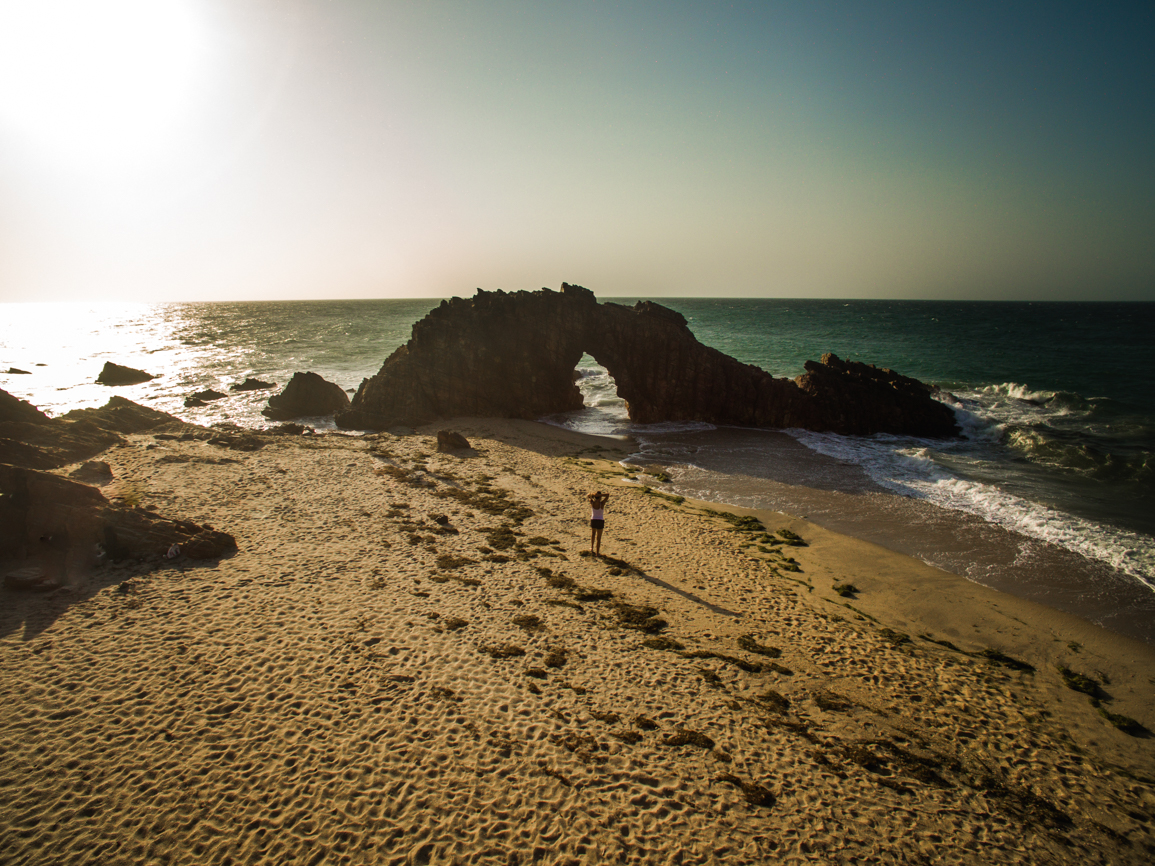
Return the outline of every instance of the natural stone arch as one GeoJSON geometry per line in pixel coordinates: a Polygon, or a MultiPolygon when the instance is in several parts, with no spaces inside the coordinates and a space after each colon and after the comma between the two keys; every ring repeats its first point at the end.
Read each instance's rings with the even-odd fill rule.
{"type": "Polygon", "coordinates": [[[743,426],[794,427],[857,434],[888,432],[927,436],[957,436],[952,410],[931,398],[932,388],[895,373],[826,355],[821,364],[806,362],[807,373],[795,380],[779,379],[698,342],[679,313],[645,300],[632,307],[598,302],[591,291],[564,283],[561,292],[478,292],[474,298],[444,301],[414,326],[410,341],[392,354],[375,376],[362,382],[349,411],[337,416],[342,427],[377,429],[397,425],[418,425],[458,416],[533,418],[583,408],[583,399],[571,373],[586,352],[614,376],[619,396],[626,401],[630,418],[638,422],[697,421],[743,426]]]}

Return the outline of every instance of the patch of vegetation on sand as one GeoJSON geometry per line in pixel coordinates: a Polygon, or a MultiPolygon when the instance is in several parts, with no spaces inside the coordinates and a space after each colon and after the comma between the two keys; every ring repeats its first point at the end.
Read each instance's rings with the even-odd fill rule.
{"type": "Polygon", "coordinates": [[[854,584],[850,583],[834,584],[833,589],[839,596],[849,598],[854,598],[860,591],[854,584]]]}
{"type": "Polygon", "coordinates": [[[495,645],[486,645],[479,647],[479,651],[495,659],[504,659],[525,656],[526,652],[522,647],[509,643],[495,645]]]}
{"type": "Polygon", "coordinates": [[[642,646],[652,649],[662,651],[676,651],[684,649],[684,645],[674,639],[664,636],[660,636],[642,641],[642,646]]]}
{"type": "Polygon", "coordinates": [[[705,734],[688,729],[681,729],[665,736],[662,741],[663,745],[674,747],[689,745],[708,750],[712,750],[716,743],[705,734]]]}
{"type": "Polygon", "coordinates": [[[512,499],[509,491],[491,486],[488,480],[475,481],[473,491],[464,486],[445,485],[433,491],[433,495],[443,498],[455,500],[476,510],[492,516],[501,516],[518,526],[535,513],[523,504],[512,499]]]}
{"type": "Polygon", "coordinates": [[[1087,676],[1073,671],[1065,666],[1060,665],[1057,670],[1067,688],[1087,695],[1093,698],[1101,698],[1102,691],[1098,682],[1087,676]]]}
{"type": "Polygon", "coordinates": [[[758,807],[773,807],[776,802],[776,797],[770,790],[761,785],[746,781],[735,775],[729,773],[725,773],[714,777],[714,781],[733,785],[741,791],[748,804],[758,807]]]}
{"type": "Polygon", "coordinates": [[[457,569],[466,565],[476,564],[476,560],[447,554],[443,554],[438,556],[436,561],[438,568],[445,570],[452,570],[457,569]]]}
{"type": "Polygon", "coordinates": [[[546,629],[546,625],[538,616],[531,614],[522,614],[514,617],[512,622],[520,628],[530,633],[542,631],[546,629]]]}
{"type": "Polygon", "coordinates": [[[845,711],[854,705],[850,700],[836,693],[828,691],[816,691],[812,695],[815,704],[821,709],[827,712],[840,712],[845,711]]]}
{"type": "Polygon", "coordinates": [[[776,712],[785,713],[789,711],[790,705],[790,700],[776,691],[771,689],[760,695],[756,696],[755,700],[776,712]]]}
{"type": "Polygon", "coordinates": [[[559,668],[565,665],[568,659],[568,650],[562,647],[552,647],[548,652],[543,661],[544,665],[551,668],[559,668]]]}
{"type": "Polygon", "coordinates": [[[677,653],[686,659],[700,659],[713,658],[733,665],[747,672],[754,673],[760,672],[764,667],[759,663],[749,662],[740,658],[709,650],[691,650],[677,653]]]}
{"type": "Polygon", "coordinates": [[[737,640],[738,646],[743,650],[770,658],[779,658],[783,652],[779,648],[763,645],[757,642],[753,634],[739,636],[737,640]]]}
{"type": "Polygon", "coordinates": [[[648,606],[634,605],[619,601],[614,603],[614,611],[618,625],[623,628],[638,630],[651,634],[657,634],[667,627],[668,623],[659,617],[660,610],[648,606]]]}
{"type": "Polygon", "coordinates": [[[988,648],[979,652],[977,655],[992,662],[1011,669],[1032,673],[1036,670],[1034,666],[1026,662],[1011,657],[1000,651],[993,648],[988,648]]]}

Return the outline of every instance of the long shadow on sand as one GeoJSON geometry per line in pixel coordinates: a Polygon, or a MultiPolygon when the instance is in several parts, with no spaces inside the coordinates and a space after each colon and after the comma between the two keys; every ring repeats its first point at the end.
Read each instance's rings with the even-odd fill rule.
{"type": "MultiPolygon", "coordinates": [[[[21,638],[25,641],[33,640],[50,628],[69,608],[90,602],[104,590],[113,585],[128,607],[136,607],[138,594],[145,589],[152,578],[216,568],[220,560],[196,560],[178,559],[173,561],[120,563],[110,563],[95,567],[86,574],[74,577],[62,588],[46,592],[0,589],[0,639],[22,630],[21,638]]],[[[90,616],[95,615],[98,609],[93,605],[91,610],[84,612],[90,616]]],[[[235,555],[235,551],[220,558],[225,559],[235,555]]]]}

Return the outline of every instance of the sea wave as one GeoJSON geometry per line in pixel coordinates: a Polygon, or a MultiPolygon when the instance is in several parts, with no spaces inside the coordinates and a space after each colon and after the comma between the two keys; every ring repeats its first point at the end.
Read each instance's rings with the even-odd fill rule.
{"type": "MultiPolygon", "coordinates": [[[[860,466],[877,485],[903,496],[926,500],[941,507],[973,514],[985,521],[1111,565],[1155,589],[1155,537],[1091,520],[1012,493],[995,483],[964,477],[943,465],[951,455],[952,444],[936,440],[917,440],[895,436],[853,437],[794,429],[785,431],[815,452],[860,466]]],[[[965,445],[955,446],[953,456],[978,460],[979,456],[967,454],[965,445]]]]}

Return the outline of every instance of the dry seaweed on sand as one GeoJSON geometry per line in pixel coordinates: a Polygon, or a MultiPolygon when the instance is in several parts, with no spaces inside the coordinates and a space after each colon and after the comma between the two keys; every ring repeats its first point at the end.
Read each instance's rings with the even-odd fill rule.
{"type": "Polygon", "coordinates": [[[546,626],[544,622],[537,616],[532,614],[523,614],[513,618],[512,622],[520,628],[528,632],[533,632],[545,630],[546,626]]]}
{"type": "Polygon", "coordinates": [[[658,723],[649,717],[642,715],[637,715],[632,719],[632,724],[636,727],[642,730],[654,730],[658,728],[658,723]]]}
{"type": "Polygon", "coordinates": [[[557,668],[564,666],[567,660],[568,652],[565,648],[556,647],[550,649],[542,662],[546,667],[557,668]]]}
{"type": "Polygon", "coordinates": [[[879,629],[879,636],[891,646],[896,648],[904,644],[910,644],[911,640],[909,636],[905,634],[886,627],[879,629]]]}
{"type": "Polygon", "coordinates": [[[749,662],[743,659],[728,655],[708,650],[692,650],[690,651],[683,651],[679,653],[682,657],[690,659],[697,659],[714,658],[733,665],[747,672],[754,673],[761,672],[763,666],[759,663],[749,662]]]}
{"type": "Polygon", "coordinates": [[[1072,818],[1049,801],[1027,790],[1010,785],[992,776],[985,776],[978,781],[976,787],[988,797],[994,799],[1005,812],[1027,822],[1053,827],[1069,827],[1072,823],[1072,818]]]}
{"type": "Polygon", "coordinates": [[[714,748],[715,742],[708,736],[699,732],[687,729],[681,729],[665,736],[662,741],[663,745],[674,747],[686,745],[692,745],[703,749],[710,750],[714,748]]]}
{"type": "Polygon", "coordinates": [[[790,700],[771,688],[761,695],[757,695],[755,699],[762,704],[775,711],[781,713],[787,712],[790,707],[790,700]]]}
{"type": "Polygon", "coordinates": [[[839,712],[847,710],[853,705],[852,702],[842,696],[832,692],[826,691],[815,691],[812,696],[815,703],[823,710],[829,712],[839,712]]]}
{"type": "Polygon", "coordinates": [[[457,569],[466,565],[476,564],[476,560],[447,554],[442,554],[437,557],[436,563],[438,567],[444,570],[450,570],[457,569]]]}
{"type": "Polygon", "coordinates": [[[809,545],[799,535],[788,529],[779,529],[777,532],[786,542],[790,546],[803,547],[809,545]]]}
{"type": "Polygon", "coordinates": [[[527,653],[524,649],[514,644],[508,643],[496,645],[488,645],[480,647],[479,650],[495,659],[503,659],[523,656],[527,653]]]}
{"type": "Polygon", "coordinates": [[[641,734],[635,731],[620,729],[609,732],[611,736],[627,744],[632,745],[640,742],[643,738],[641,734]]]}
{"type": "Polygon", "coordinates": [[[1007,655],[1000,651],[993,648],[987,648],[976,654],[990,661],[1012,669],[1031,673],[1035,672],[1035,667],[1028,663],[1007,655]]]}
{"type": "Polygon", "coordinates": [[[756,640],[753,635],[742,635],[737,640],[738,645],[742,650],[772,658],[779,658],[783,652],[779,648],[760,644],[756,640]]]}
{"type": "Polygon", "coordinates": [[[614,609],[617,623],[620,627],[637,630],[651,634],[656,634],[665,629],[668,625],[666,621],[658,617],[660,610],[648,606],[634,605],[623,602],[615,602],[614,609]]]}
{"type": "Polygon", "coordinates": [[[854,598],[860,591],[854,584],[850,583],[834,584],[833,589],[839,596],[849,598],[854,598]]]}
{"type": "Polygon", "coordinates": [[[594,710],[590,710],[590,715],[591,717],[607,724],[616,724],[620,722],[620,716],[618,713],[610,711],[604,712],[594,710]]]}
{"type": "Polygon", "coordinates": [[[576,586],[573,589],[574,598],[579,601],[602,601],[607,600],[613,597],[613,592],[605,589],[576,586]]]}
{"type": "Polygon", "coordinates": [[[786,676],[792,676],[794,672],[791,669],[772,661],[765,663],[765,668],[786,676]]]}
{"type": "Polygon", "coordinates": [[[698,672],[704,681],[708,684],[715,687],[721,687],[723,684],[721,677],[714,671],[704,668],[700,668],[698,672]]]}
{"type": "Polygon", "coordinates": [[[684,649],[684,645],[674,639],[664,636],[659,636],[642,641],[642,646],[652,649],[662,651],[678,651],[684,649]]]}
{"type": "Polygon", "coordinates": [[[1152,734],[1143,724],[1128,716],[1112,712],[1106,709],[1097,698],[1092,698],[1092,704],[1105,719],[1118,729],[1132,736],[1141,737],[1147,737],[1152,734]]]}
{"type": "Polygon", "coordinates": [[[1073,671],[1065,666],[1059,666],[1058,671],[1067,688],[1088,695],[1093,698],[1101,697],[1101,689],[1099,683],[1090,677],[1073,671]]]}
{"type": "Polygon", "coordinates": [[[747,802],[752,806],[771,807],[776,804],[776,797],[770,790],[761,785],[743,780],[739,777],[729,773],[724,773],[715,777],[713,781],[727,783],[735,786],[742,792],[747,802]]]}

